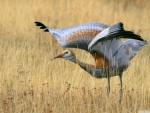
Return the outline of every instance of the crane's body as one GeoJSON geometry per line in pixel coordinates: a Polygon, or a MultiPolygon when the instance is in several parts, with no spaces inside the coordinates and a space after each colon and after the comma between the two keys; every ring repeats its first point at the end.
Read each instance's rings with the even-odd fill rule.
{"type": "Polygon", "coordinates": [[[110,77],[116,76],[118,75],[120,79],[121,86],[120,91],[120,101],[121,103],[122,95],[122,77],[123,71],[124,71],[129,67],[130,63],[130,61],[136,54],[147,42],[144,40],[139,36],[130,31],[125,31],[123,27],[123,23],[120,22],[111,26],[104,24],[93,22],[88,23],[84,23],[79,25],[67,28],[58,29],[54,29],[50,28],[39,22],[35,22],[37,26],[41,26],[41,29],[45,29],[46,32],[51,32],[56,39],[62,46],[72,48],[77,48],[82,49],[89,52],[93,57],[95,60],[95,65],[92,65],[84,63],[78,60],[73,52],[69,50],[66,50],[61,54],[55,57],[56,58],[61,58],[72,61],[72,62],[77,63],[80,67],[86,71],[91,75],[94,77],[99,78],[108,78],[108,95],[110,91],[110,77]],[[125,42],[120,42],[120,37],[125,38],[131,38],[124,41],[125,42]]]}

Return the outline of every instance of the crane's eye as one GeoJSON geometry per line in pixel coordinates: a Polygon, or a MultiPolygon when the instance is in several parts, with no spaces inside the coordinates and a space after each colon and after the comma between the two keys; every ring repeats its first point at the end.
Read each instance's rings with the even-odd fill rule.
{"type": "Polygon", "coordinates": [[[66,54],[68,54],[68,52],[63,53],[66,54]]]}

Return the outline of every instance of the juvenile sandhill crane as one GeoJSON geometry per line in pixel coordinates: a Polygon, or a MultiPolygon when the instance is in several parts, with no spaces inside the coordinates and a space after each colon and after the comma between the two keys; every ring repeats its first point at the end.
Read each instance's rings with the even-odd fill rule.
{"type": "Polygon", "coordinates": [[[110,77],[116,76],[118,75],[119,76],[121,85],[120,90],[120,98],[119,102],[121,103],[122,97],[122,77],[123,71],[125,71],[128,67],[130,65],[130,61],[136,54],[147,42],[145,41],[139,36],[130,31],[125,31],[121,22],[109,27],[109,26],[104,24],[98,23],[86,23],[78,25],[73,27],[60,29],[52,29],[39,22],[35,22],[37,26],[41,26],[42,29],[47,29],[44,31],[48,31],[52,33],[59,43],[63,46],[83,49],[90,52],[90,54],[94,57],[95,61],[95,65],[92,65],[84,63],[78,60],[75,55],[71,50],[67,50],[63,51],[63,53],[53,58],[55,59],[57,58],[61,58],[72,61],[72,62],[76,63],[87,72],[94,77],[99,78],[108,78],[108,87],[107,94],[109,94],[110,90],[110,77]],[[120,37],[127,38],[132,38],[120,43],[119,39],[120,37]]]}

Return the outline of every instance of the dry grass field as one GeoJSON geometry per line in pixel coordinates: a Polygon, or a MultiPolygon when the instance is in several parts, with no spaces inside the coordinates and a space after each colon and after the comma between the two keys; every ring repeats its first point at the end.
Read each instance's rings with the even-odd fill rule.
{"type": "MultiPolygon", "coordinates": [[[[111,78],[111,91],[108,99],[107,96],[107,79],[96,79],[92,77],[78,66],[70,62],[60,59],[50,60],[55,56],[62,52],[64,49],[55,40],[50,33],[45,33],[37,27],[35,26],[34,21],[40,21],[54,28],[58,28],[71,26],[85,22],[99,22],[111,25],[120,21],[124,23],[126,29],[131,30],[140,35],[150,43],[150,0],[69,0],[0,0],[0,8],[1,6],[0,15],[0,113],[138,113],[139,110],[150,110],[150,45],[148,44],[141,50],[131,62],[131,66],[124,72],[123,79],[123,99],[122,104],[119,104],[119,77],[115,77],[111,78]]],[[[80,60],[89,63],[93,63],[94,61],[88,53],[82,50],[72,49],[80,60]]]]}

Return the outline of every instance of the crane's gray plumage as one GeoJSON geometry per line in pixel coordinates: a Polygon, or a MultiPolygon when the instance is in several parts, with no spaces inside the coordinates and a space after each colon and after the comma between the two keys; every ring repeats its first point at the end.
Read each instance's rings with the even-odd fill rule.
{"type": "Polygon", "coordinates": [[[54,29],[50,28],[39,22],[35,22],[37,26],[41,26],[40,28],[45,30],[47,32],[51,32],[56,39],[61,45],[65,47],[76,48],[82,49],[90,52],[95,59],[95,65],[92,65],[84,63],[78,60],[75,55],[72,51],[68,50],[63,51],[63,53],[55,57],[56,58],[61,58],[72,61],[72,62],[77,63],[80,67],[86,71],[91,75],[94,77],[99,78],[108,78],[108,95],[110,91],[110,77],[116,76],[118,75],[119,76],[121,85],[120,90],[120,101],[121,103],[122,95],[122,77],[123,71],[124,71],[128,68],[130,64],[130,60],[136,55],[137,51],[141,50],[144,45],[148,43],[140,37],[140,36],[133,33],[134,32],[124,30],[123,25],[124,24],[120,22],[109,27],[108,25],[94,22],[89,23],[85,23],[75,26],[66,28],[58,29],[54,29]],[[130,38],[126,40],[121,43],[119,38],[120,38],[130,38]]]}

